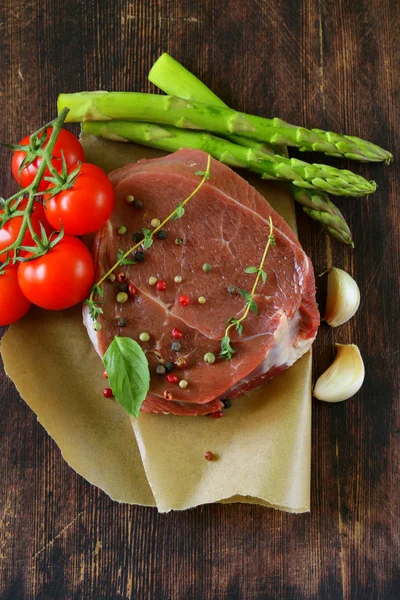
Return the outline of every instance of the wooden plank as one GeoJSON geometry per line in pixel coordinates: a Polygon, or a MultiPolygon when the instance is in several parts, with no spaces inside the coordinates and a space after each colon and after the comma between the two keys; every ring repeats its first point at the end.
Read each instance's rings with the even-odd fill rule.
{"type": "MultiPolygon", "coordinates": [[[[155,510],[117,505],[81,479],[63,461],[61,455],[6,378],[0,374],[1,419],[0,424],[0,561],[0,590],[2,599],[140,598],[176,599],[294,598],[394,598],[400,596],[399,549],[399,391],[398,387],[399,231],[399,170],[394,166],[352,164],[356,171],[379,182],[379,191],[370,199],[337,200],[353,230],[356,247],[354,253],[332,242],[299,210],[300,238],[319,274],[331,263],[353,272],[362,291],[362,306],[354,321],[334,332],[322,326],[315,350],[315,373],[321,372],[333,358],[333,341],[359,343],[367,370],[366,383],[356,399],[336,406],[314,403],[312,507],[311,514],[294,516],[246,505],[202,507],[189,512],[158,515],[155,510]]],[[[77,0],[73,5],[57,0],[3,0],[0,9],[0,54],[2,61],[0,139],[11,143],[53,117],[58,92],[82,89],[150,90],[145,76],[157,56],[166,49],[184,63],[233,106],[259,114],[268,114],[306,125],[359,134],[395,151],[399,144],[400,57],[396,44],[400,5],[392,0],[273,2],[250,0],[117,1],[105,3],[77,0]]],[[[4,195],[14,190],[6,149],[0,148],[0,178],[4,195]]]]}

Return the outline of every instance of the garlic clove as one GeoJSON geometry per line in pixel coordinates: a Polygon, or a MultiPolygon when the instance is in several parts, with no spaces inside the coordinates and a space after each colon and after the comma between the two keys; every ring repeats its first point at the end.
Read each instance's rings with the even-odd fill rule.
{"type": "Polygon", "coordinates": [[[318,379],[314,388],[313,394],[317,399],[328,402],[337,402],[345,400],[356,394],[363,384],[365,373],[364,364],[358,347],[353,344],[348,345],[336,344],[337,354],[332,364],[318,379]]]}
{"type": "Polygon", "coordinates": [[[358,286],[354,279],[344,270],[335,267],[329,270],[327,290],[327,300],[324,320],[332,327],[336,327],[341,325],[348,321],[356,312],[360,303],[360,291],[358,286]]]}

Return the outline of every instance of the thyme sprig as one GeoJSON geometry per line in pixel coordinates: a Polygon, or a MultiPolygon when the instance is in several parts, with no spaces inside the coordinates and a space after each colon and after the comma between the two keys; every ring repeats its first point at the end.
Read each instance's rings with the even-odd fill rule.
{"type": "Polygon", "coordinates": [[[259,313],[254,297],[260,278],[264,286],[267,280],[267,274],[263,269],[270,245],[275,246],[276,244],[275,238],[273,234],[273,225],[272,218],[269,216],[270,231],[261,261],[259,267],[252,266],[246,268],[244,272],[250,274],[257,273],[251,292],[243,289],[238,290],[240,294],[245,300],[245,310],[241,318],[232,317],[227,321],[224,335],[221,341],[221,349],[220,356],[229,360],[233,357],[235,350],[231,345],[231,341],[229,333],[232,328],[236,328],[235,329],[241,337],[243,330],[243,322],[247,317],[250,310],[255,314],[259,313]]]}
{"type": "Polygon", "coordinates": [[[208,154],[206,170],[201,173],[202,179],[193,191],[181,202],[174,209],[158,226],[151,230],[144,228],[142,229],[143,239],[132,246],[126,251],[119,250],[117,256],[117,261],[96,283],[90,290],[89,298],[84,301],[88,306],[92,321],[96,321],[98,317],[103,311],[99,305],[101,301],[95,299],[95,295],[103,297],[102,285],[118,266],[126,264],[135,264],[135,261],[129,260],[129,255],[142,246],[145,251],[153,244],[153,238],[170,220],[174,220],[180,218],[184,215],[184,207],[198,192],[204,184],[210,177],[210,168],[211,156],[208,154]]]}
{"type": "Polygon", "coordinates": [[[52,241],[48,239],[45,230],[41,226],[41,237],[35,232],[32,224],[31,217],[34,207],[34,203],[41,194],[38,190],[40,183],[47,167],[55,179],[59,176],[56,169],[51,162],[53,149],[64,122],[69,109],[65,108],[56,118],[33,133],[30,137],[29,145],[4,145],[13,150],[21,150],[26,152],[26,156],[20,166],[20,170],[28,166],[38,157],[42,158],[41,163],[31,184],[6,199],[1,198],[0,205],[2,212],[0,219],[0,229],[11,219],[18,216],[22,217],[22,223],[16,240],[11,244],[2,250],[2,254],[13,257],[9,260],[14,264],[45,254],[51,248],[63,238],[63,231],[52,241]],[[28,248],[22,245],[23,239],[28,229],[31,236],[36,245],[28,248]],[[19,257],[20,250],[27,250],[33,254],[28,258],[19,257]],[[23,210],[18,210],[23,199],[27,199],[27,204],[23,210]],[[46,145],[44,146],[47,137],[46,133],[49,128],[53,129],[46,145]]]}

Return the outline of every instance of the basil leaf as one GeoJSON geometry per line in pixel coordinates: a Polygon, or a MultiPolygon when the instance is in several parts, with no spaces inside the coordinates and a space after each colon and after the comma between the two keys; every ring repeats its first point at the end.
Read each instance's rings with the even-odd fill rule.
{"type": "Polygon", "coordinates": [[[116,336],[111,343],[103,357],[103,361],[108,375],[110,386],[117,401],[131,416],[138,417],[141,406],[146,397],[150,383],[150,376],[148,362],[145,354],[139,344],[131,338],[116,336]]]}

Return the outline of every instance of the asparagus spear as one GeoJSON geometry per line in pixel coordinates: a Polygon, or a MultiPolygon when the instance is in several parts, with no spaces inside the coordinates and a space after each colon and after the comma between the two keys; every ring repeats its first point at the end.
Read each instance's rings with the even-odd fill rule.
{"type": "Polygon", "coordinates": [[[375,190],[376,186],[375,182],[369,182],[362,177],[346,170],[339,170],[330,166],[319,164],[312,165],[294,158],[291,159],[275,155],[269,155],[253,149],[240,146],[229,141],[212,135],[208,133],[181,129],[149,123],[113,120],[100,122],[84,122],[81,131],[109,139],[124,141],[130,141],[172,152],[184,147],[200,149],[210,154],[222,162],[234,167],[247,168],[258,174],[264,179],[292,181],[293,185],[297,187],[324,191],[337,195],[357,196],[369,194],[375,190]]]}
{"type": "Polygon", "coordinates": [[[235,134],[275,145],[284,145],[297,147],[302,151],[321,151],[333,156],[343,156],[357,160],[368,161],[384,161],[388,164],[392,157],[390,153],[373,144],[355,137],[317,130],[311,130],[291,125],[277,118],[268,119],[243,113],[230,109],[205,104],[193,100],[189,101],[173,96],[165,96],[132,92],[82,92],[73,94],[60,94],[58,101],[58,111],[69,106],[68,121],[103,121],[111,119],[130,121],[142,121],[174,126],[184,129],[200,129],[223,135],[235,134]]]}
{"type": "MultiPolygon", "coordinates": [[[[167,53],[163,53],[154,64],[148,75],[149,80],[167,94],[178,96],[188,100],[195,100],[223,107],[228,106],[217,96],[200,80],[167,53]]],[[[350,230],[343,216],[339,210],[329,199],[327,195],[322,192],[315,192],[299,188],[293,185],[288,184],[296,201],[303,205],[303,209],[310,217],[319,222],[328,233],[340,242],[354,246],[350,230]]],[[[271,154],[275,154],[275,149],[271,146],[239,136],[228,136],[230,140],[238,144],[271,154]]],[[[288,156],[286,145],[277,152],[283,156],[288,156]]]]}

